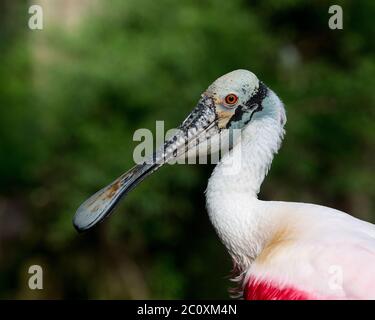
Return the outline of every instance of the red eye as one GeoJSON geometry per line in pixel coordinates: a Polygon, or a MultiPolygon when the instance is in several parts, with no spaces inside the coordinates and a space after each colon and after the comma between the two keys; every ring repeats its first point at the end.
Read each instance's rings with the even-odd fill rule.
{"type": "Polygon", "coordinates": [[[228,105],[232,106],[237,103],[238,99],[238,97],[234,94],[228,94],[225,98],[225,103],[228,105]]]}

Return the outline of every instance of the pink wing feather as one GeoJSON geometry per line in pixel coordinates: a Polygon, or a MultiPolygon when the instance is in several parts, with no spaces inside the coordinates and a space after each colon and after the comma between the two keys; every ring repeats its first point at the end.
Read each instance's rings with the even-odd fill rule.
{"type": "Polygon", "coordinates": [[[255,260],[247,274],[245,282],[244,299],[251,299],[341,299],[375,299],[375,226],[333,209],[317,206],[313,206],[321,210],[324,209],[328,215],[325,214],[324,219],[319,220],[319,215],[315,216],[315,224],[306,224],[301,237],[295,241],[277,250],[271,259],[266,263],[255,260]]]}

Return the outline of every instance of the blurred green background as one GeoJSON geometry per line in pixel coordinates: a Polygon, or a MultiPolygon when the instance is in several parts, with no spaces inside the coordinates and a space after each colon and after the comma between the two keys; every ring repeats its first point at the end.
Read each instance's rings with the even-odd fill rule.
{"type": "Polygon", "coordinates": [[[170,0],[90,0],[21,1],[1,0],[0,5],[0,298],[90,298],[94,299],[121,298],[227,298],[231,261],[211,226],[205,210],[204,189],[213,166],[204,165],[166,166],[133,191],[110,219],[89,233],[77,234],[71,223],[73,214],[82,201],[132,166],[133,134],[137,128],[149,128],[155,132],[155,120],[166,120],[166,129],[175,128],[192,108],[205,88],[217,77],[234,69],[243,68],[251,70],[280,96],[286,104],[288,118],[286,139],[263,186],[260,198],[265,199],[312,202],[341,209],[363,219],[374,222],[374,116],[375,94],[374,29],[375,1],[235,0],[174,1],[170,0]],[[27,27],[30,4],[42,4],[44,11],[44,30],[32,31],[27,27]],[[44,272],[44,291],[28,289],[28,267],[33,264],[42,265],[44,272]],[[344,30],[330,30],[328,9],[331,4],[341,4],[344,12],[344,30]]]}

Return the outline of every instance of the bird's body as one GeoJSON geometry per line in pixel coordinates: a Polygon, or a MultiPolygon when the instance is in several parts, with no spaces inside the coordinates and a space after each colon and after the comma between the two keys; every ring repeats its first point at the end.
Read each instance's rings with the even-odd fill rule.
{"type": "Polygon", "coordinates": [[[268,202],[259,210],[266,214],[270,214],[277,227],[265,237],[252,264],[245,269],[244,284],[248,294],[256,294],[256,290],[250,291],[254,281],[261,281],[270,283],[280,289],[291,288],[303,293],[310,299],[375,299],[375,281],[374,277],[375,259],[375,234],[373,225],[354,218],[342,212],[326,207],[300,203],[268,202]]]}
{"type": "Polygon", "coordinates": [[[130,190],[146,176],[158,168],[156,160],[163,154],[165,161],[185,154],[186,150],[181,147],[180,140],[186,142],[191,150],[190,142],[204,131],[214,138],[234,129],[241,129],[241,136],[223,156],[213,172],[206,191],[207,210],[211,221],[234,262],[235,279],[238,283],[239,291],[244,299],[375,299],[375,226],[337,210],[313,204],[273,201],[261,201],[256,197],[284,135],[285,113],[283,104],[276,94],[257,79],[255,75],[245,70],[236,70],[218,79],[204,92],[197,107],[181,126],[182,133],[166,142],[162,151],[154,156],[152,164],[139,165],[96,194],[80,207],[75,218],[75,226],[83,231],[107,216],[121,196],[130,190]]]}
{"type": "MultiPolygon", "coordinates": [[[[227,247],[233,258],[237,275],[236,279],[246,298],[255,298],[260,299],[268,297],[269,293],[267,289],[271,288],[275,299],[307,298],[312,299],[352,299],[375,298],[375,281],[374,277],[375,257],[375,241],[373,225],[354,218],[342,212],[322,206],[300,203],[293,203],[252,199],[247,201],[248,210],[244,210],[242,218],[228,220],[222,215],[231,207],[227,204],[224,210],[214,214],[210,208],[210,214],[221,238],[227,247]]],[[[235,201],[245,201],[234,196],[232,200],[233,208],[238,209],[239,205],[235,201]]]]}
{"type": "Polygon", "coordinates": [[[281,143],[284,132],[285,113],[282,103],[274,93],[270,92],[263,102],[263,110],[268,116],[261,115],[253,117],[252,124],[243,129],[241,140],[231,151],[227,153],[215,168],[209,181],[206,193],[207,208],[211,220],[223,242],[232,256],[237,274],[237,280],[245,298],[300,299],[345,299],[375,298],[375,226],[337,210],[313,204],[258,200],[257,196],[262,182],[281,143]]]}

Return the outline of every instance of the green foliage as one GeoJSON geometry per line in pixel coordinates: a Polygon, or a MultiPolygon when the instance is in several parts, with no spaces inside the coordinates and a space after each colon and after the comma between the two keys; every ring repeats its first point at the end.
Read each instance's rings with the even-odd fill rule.
{"type": "MultiPolygon", "coordinates": [[[[76,209],[83,200],[133,165],[132,152],[137,143],[132,141],[133,132],[140,127],[154,130],[155,120],[165,120],[167,129],[177,126],[194,105],[202,91],[217,77],[234,69],[242,68],[252,70],[282,98],[286,105],[288,117],[286,140],[262,189],[261,198],[294,201],[310,201],[339,208],[365,219],[374,221],[373,147],[374,143],[374,30],[371,19],[375,13],[373,1],[340,1],[344,11],[344,30],[329,30],[328,25],[328,2],[286,1],[226,1],[222,0],[182,1],[116,0],[109,3],[104,1],[72,31],[49,27],[36,34],[4,19],[2,28],[0,78],[0,298],[226,298],[230,260],[209,222],[204,206],[204,193],[211,166],[167,166],[130,194],[111,219],[90,233],[77,235],[70,222],[76,209]],[[38,263],[44,266],[46,277],[44,292],[30,292],[24,284],[29,263],[38,263]]],[[[12,15],[22,24],[22,10],[12,10],[12,15]]]]}

